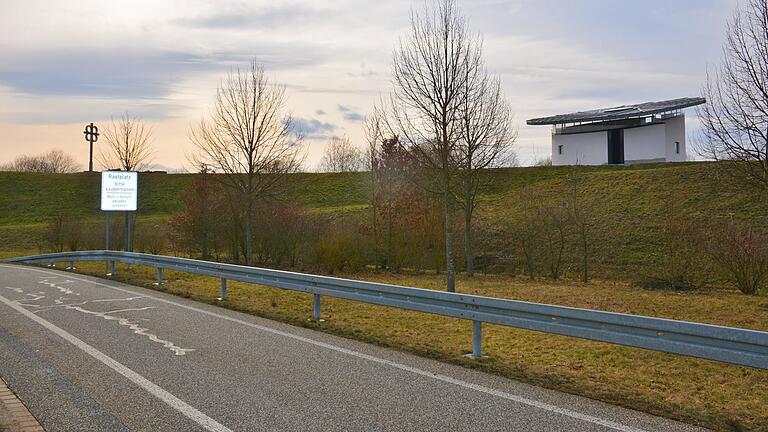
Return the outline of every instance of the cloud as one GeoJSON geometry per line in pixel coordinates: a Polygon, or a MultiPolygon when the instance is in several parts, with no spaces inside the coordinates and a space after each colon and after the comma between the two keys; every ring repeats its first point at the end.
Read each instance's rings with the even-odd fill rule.
{"type": "Polygon", "coordinates": [[[293,132],[294,134],[303,136],[305,139],[314,140],[327,139],[333,136],[331,133],[336,129],[336,125],[327,122],[323,122],[316,119],[294,118],[292,126],[293,132]]]}
{"type": "Polygon", "coordinates": [[[321,63],[327,55],[322,49],[275,42],[263,49],[255,47],[253,52],[236,51],[190,52],[135,48],[44,49],[2,52],[4,61],[0,63],[0,120],[22,123],[64,123],[102,120],[125,110],[145,119],[159,120],[179,117],[195,109],[195,101],[186,98],[178,99],[177,94],[190,94],[190,82],[212,86],[206,95],[214,93],[216,76],[222,77],[235,67],[246,67],[254,57],[265,66],[268,73],[284,69],[294,70],[302,67],[321,63]],[[6,104],[6,100],[12,100],[14,105],[6,104]]]}
{"type": "Polygon", "coordinates": [[[361,114],[354,111],[351,107],[339,104],[337,106],[338,111],[342,114],[343,118],[348,121],[361,121],[365,119],[365,116],[361,114]]]}
{"type": "Polygon", "coordinates": [[[365,120],[365,116],[361,114],[353,112],[349,113],[347,113],[343,115],[343,119],[350,121],[361,121],[365,120]]]}
{"type": "Polygon", "coordinates": [[[102,50],[93,49],[87,50],[69,49],[67,50],[42,50],[8,54],[9,59],[0,66],[0,83],[16,92],[37,95],[118,97],[145,98],[160,98],[169,95],[171,85],[182,77],[197,72],[212,69],[217,66],[199,56],[186,53],[174,52],[141,52],[118,49],[102,50]]]}
{"type": "Polygon", "coordinates": [[[303,25],[323,22],[339,13],[330,9],[320,9],[299,4],[272,5],[267,7],[252,8],[243,4],[226,6],[216,3],[216,10],[201,14],[198,17],[179,19],[174,22],[183,26],[211,29],[260,29],[267,28],[272,29],[284,27],[299,27],[303,25]]]}
{"type": "Polygon", "coordinates": [[[325,111],[321,109],[317,109],[315,112],[315,114],[321,116],[326,115],[326,113],[325,111]]]}
{"type": "Polygon", "coordinates": [[[120,47],[80,49],[76,48],[53,50],[49,49],[29,50],[3,53],[4,58],[0,66],[0,85],[20,93],[40,95],[67,95],[107,97],[129,97],[135,99],[161,98],[169,95],[174,85],[183,79],[201,74],[219,71],[223,74],[234,67],[245,67],[254,58],[269,71],[292,69],[322,64],[333,56],[325,47],[304,43],[273,42],[253,45],[249,50],[220,50],[193,52],[160,50],[140,47],[130,48],[120,47]]]}
{"type": "Polygon", "coordinates": [[[184,113],[194,108],[185,103],[166,98],[150,99],[107,98],[101,97],[73,96],[66,95],[52,96],[14,93],[0,86],[0,101],[7,100],[12,100],[13,104],[0,104],[0,122],[6,122],[20,124],[65,124],[87,122],[93,121],[98,122],[109,121],[111,116],[119,116],[124,111],[143,120],[153,122],[182,118],[184,113]]]}

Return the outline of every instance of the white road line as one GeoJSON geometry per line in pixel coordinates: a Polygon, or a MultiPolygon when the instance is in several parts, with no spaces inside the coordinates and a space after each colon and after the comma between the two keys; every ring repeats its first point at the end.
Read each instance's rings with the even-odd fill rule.
{"type": "Polygon", "coordinates": [[[30,312],[15,302],[0,296],[0,301],[64,339],[145,390],[182,414],[200,425],[208,431],[217,432],[233,432],[233,431],[209,417],[162,388],[120,363],[69,333],[46,320],[30,312]]]}
{"type": "MultiPolygon", "coordinates": [[[[359,352],[279,330],[187,305],[157,297],[142,294],[126,289],[82,278],[74,277],[69,274],[67,278],[108,288],[135,295],[143,295],[147,298],[157,301],[243,325],[263,331],[282,336],[359,358],[423,376],[522,404],[562,415],[622,432],[648,432],[644,430],[609,420],[585,414],[543,402],[454,378],[359,352]]],[[[23,269],[50,274],[53,272],[27,267],[23,269]]],[[[10,266],[16,268],[21,267],[10,266]]]]}

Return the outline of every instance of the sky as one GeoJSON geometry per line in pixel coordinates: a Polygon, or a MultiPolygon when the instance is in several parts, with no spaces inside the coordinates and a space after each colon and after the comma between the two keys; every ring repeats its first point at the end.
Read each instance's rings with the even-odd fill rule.
{"type": "MultiPolygon", "coordinates": [[[[306,169],[316,169],[329,138],[346,134],[357,145],[363,147],[362,121],[377,99],[391,88],[391,57],[399,38],[407,35],[410,10],[423,8],[424,1],[375,0],[303,1],[182,1],[0,0],[0,164],[22,154],[40,153],[57,147],[74,156],[87,168],[88,146],[81,131],[91,121],[104,128],[113,119],[126,112],[153,126],[153,167],[168,170],[193,169],[188,161],[194,150],[189,140],[189,129],[210,111],[218,84],[232,68],[246,67],[252,58],[263,64],[271,79],[287,86],[287,107],[305,137],[306,169]]],[[[525,119],[596,108],[699,95],[707,70],[719,63],[726,22],[738,0],[565,0],[458,1],[472,31],[482,34],[487,69],[501,77],[504,92],[512,107],[519,136],[515,148],[522,165],[550,155],[550,129],[545,126],[526,126],[525,119]]],[[[694,110],[687,110],[689,136],[696,131],[697,123],[694,110]]]]}

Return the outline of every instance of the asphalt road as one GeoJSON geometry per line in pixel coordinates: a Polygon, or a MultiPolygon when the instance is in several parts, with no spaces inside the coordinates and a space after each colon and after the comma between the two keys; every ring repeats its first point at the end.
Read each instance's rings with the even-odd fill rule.
{"type": "Polygon", "coordinates": [[[0,374],[48,431],[195,431],[263,431],[446,431],[467,430],[490,431],[700,431],[687,425],[571,395],[543,389],[483,373],[252,316],[129,285],[47,269],[0,265],[0,374]]]}

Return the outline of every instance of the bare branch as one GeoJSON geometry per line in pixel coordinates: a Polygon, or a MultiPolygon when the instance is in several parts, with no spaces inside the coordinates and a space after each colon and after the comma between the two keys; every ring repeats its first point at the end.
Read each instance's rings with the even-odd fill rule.
{"type": "Polygon", "coordinates": [[[208,119],[201,120],[197,126],[192,128],[190,138],[199,152],[193,158],[197,165],[204,164],[223,174],[216,177],[238,196],[245,213],[247,264],[252,264],[252,240],[253,209],[255,202],[260,199],[275,198],[280,185],[286,174],[297,171],[302,164],[301,138],[293,132],[292,117],[286,111],[285,87],[271,83],[260,64],[253,60],[248,70],[237,69],[229,73],[225,80],[218,87],[213,109],[208,119]]]}
{"type": "Polygon", "coordinates": [[[140,119],[133,117],[125,112],[118,120],[113,119],[103,135],[107,145],[106,149],[102,148],[98,156],[99,161],[105,169],[120,169],[128,171],[136,170],[142,165],[148,163],[151,156],[152,129],[144,124],[140,119]]]}
{"type": "Polygon", "coordinates": [[[67,154],[60,150],[54,149],[47,153],[36,155],[23,155],[6,164],[0,165],[0,171],[32,172],[51,173],[69,173],[78,171],[80,167],[72,156],[67,154]]]}
{"type": "Polygon", "coordinates": [[[749,0],[744,6],[736,10],[728,23],[722,63],[719,68],[708,72],[706,83],[702,91],[709,103],[698,108],[698,114],[702,124],[702,143],[698,151],[704,157],[723,162],[720,166],[742,179],[764,190],[768,189],[768,0],[749,0]]]}
{"type": "Polygon", "coordinates": [[[328,143],[325,152],[320,164],[320,169],[325,172],[358,172],[365,168],[367,158],[363,151],[353,145],[350,139],[346,136],[332,138],[328,143]]]}
{"type": "Polygon", "coordinates": [[[419,184],[427,190],[439,192],[443,205],[447,287],[448,291],[454,291],[453,235],[454,189],[457,177],[464,155],[459,148],[463,131],[461,119],[462,108],[467,102],[467,80],[477,74],[482,65],[480,37],[470,33],[465,19],[461,14],[454,0],[435,0],[425,5],[424,11],[411,11],[410,33],[399,44],[393,55],[393,85],[386,122],[388,134],[397,137],[409,156],[420,169],[415,171],[429,174],[419,184]]]}

